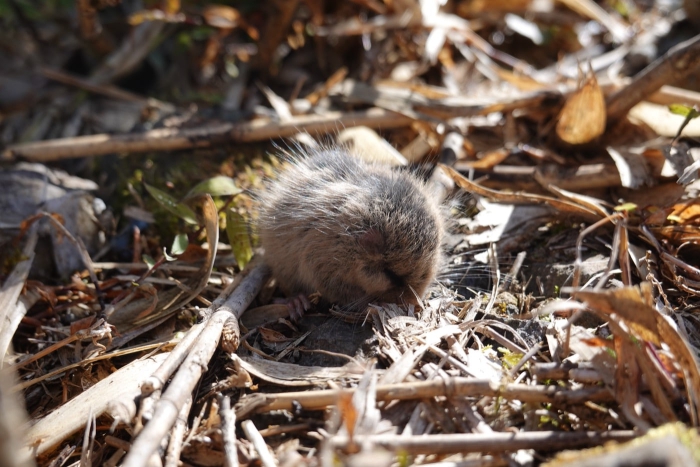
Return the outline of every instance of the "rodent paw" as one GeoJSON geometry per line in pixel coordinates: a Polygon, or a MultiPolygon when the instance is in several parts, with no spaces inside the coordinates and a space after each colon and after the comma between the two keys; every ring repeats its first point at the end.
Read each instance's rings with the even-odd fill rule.
{"type": "Polygon", "coordinates": [[[305,312],[311,308],[311,303],[305,294],[298,294],[297,296],[291,297],[284,299],[275,299],[275,303],[282,303],[286,304],[289,310],[289,315],[293,322],[298,322],[303,316],[305,312]]]}

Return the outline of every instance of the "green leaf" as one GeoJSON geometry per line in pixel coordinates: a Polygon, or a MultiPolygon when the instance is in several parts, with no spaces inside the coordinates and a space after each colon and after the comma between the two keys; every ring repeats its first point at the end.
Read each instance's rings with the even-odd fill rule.
{"type": "Polygon", "coordinates": [[[171,255],[179,255],[185,252],[188,245],[188,238],[186,234],[178,234],[174,239],[171,249],[171,255]]]}
{"type": "Polygon", "coordinates": [[[149,193],[167,210],[179,217],[190,224],[197,224],[198,222],[195,213],[186,205],[177,201],[174,197],[154,187],[144,183],[144,185],[149,193]]]}
{"type": "Polygon", "coordinates": [[[675,142],[680,136],[684,128],[688,125],[691,120],[700,116],[700,112],[695,108],[680,104],[672,104],[668,106],[668,107],[671,112],[675,114],[680,115],[685,117],[676,134],[673,141],[675,142]]]}
{"type": "Polygon", "coordinates": [[[155,266],[156,262],[150,255],[144,254],[143,256],[142,254],[142,259],[147,265],[149,269],[149,270],[153,268],[155,266]]]}
{"type": "Polygon", "coordinates": [[[515,353],[505,348],[498,348],[499,352],[503,353],[502,362],[507,368],[512,368],[516,366],[520,361],[524,355],[517,353],[515,353]]]}
{"type": "Polygon", "coordinates": [[[614,210],[617,212],[627,211],[628,212],[635,211],[633,210],[637,209],[637,205],[635,203],[629,202],[628,203],[624,203],[615,207],[614,210]]]}
{"type": "Polygon", "coordinates": [[[700,112],[694,108],[686,105],[680,104],[670,104],[668,107],[670,111],[675,114],[680,115],[684,117],[688,117],[691,119],[696,118],[700,116],[700,112]]]}
{"type": "Polygon", "coordinates": [[[231,178],[226,176],[220,175],[201,182],[191,189],[188,194],[187,197],[194,195],[194,194],[207,193],[213,196],[230,196],[238,194],[242,192],[242,190],[236,186],[235,181],[231,178]]]}
{"type": "Polygon", "coordinates": [[[253,252],[250,238],[245,220],[242,216],[232,209],[228,209],[226,213],[226,230],[233,253],[239,267],[243,269],[253,256],[253,252]]]}

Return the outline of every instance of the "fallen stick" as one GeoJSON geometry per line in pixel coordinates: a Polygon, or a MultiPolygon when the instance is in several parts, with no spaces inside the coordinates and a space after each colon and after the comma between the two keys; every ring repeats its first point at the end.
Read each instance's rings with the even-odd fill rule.
{"type": "Polygon", "coordinates": [[[663,86],[680,82],[700,67],[700,34],[691,39],[675,46],[636,75],[629,85],[621,89],[607,99],[607,111],[608,127],[626,116],[628,111],[637,104],[651,95],[663,86]]]}
{"type": "Polygon", "coordinates": [[[346,436],[338,436],[330,439],[331,446],[335,448],[343,448],[348,447],[353,443],[360,445],[368,442],[394,452],[401,451],[412,455],[421,454],[438,454],[500,452],[511,452],[523,449],[554,451],[600,445],[610,441],[627,441],[637,436],[634,431],[628,430],[601,432],[556,432],[550,431],[509,433],[445,434],[422,435],[418,436],[388,435],[356,436],[351,440],[346,436]]]}
{"type": "Polygon", "coordinates": [[[267,119],[257,119],[250,122],[236,123],[217,123],[195,128],[168,128],[152,130],[140,133],[112,135],[102,134],[50,140],[12,145],[7,147],[0,160],[12,161],[18,159],[40,162],[46,162],[72,158],[104,155],[112,153],[130,153],[179,150],[194,148],[206,148],[221,144],[235,142],[253,142],[292,136],[300,132],[317,133],[335,132],[343,128],[358,126],[367,126],[373,128],[396,128],[409,125],[413,119],[383,109],[371,108],[363,111],[347,112],[329,112],[322,115],[309,115],[301,116],[285,122],[271,121],[267,119]]]}
{"type": "MultiPolygon", "coordinates": [[[[589,401],[602,402],[614,400],[613,394],[606,388],[592,387],[573,390],[552,385],[548,386],[532,386],[524,384],[501,384],[488,380],[461,377],[406,383],[377,386],[376,401],[407,400],[423,399],[440,396],[449,397],[500,397],[507,400],[518,400],[522,402],[571,404],[584,403],[589,401]]],[[[256,413],[279,410],[292,410],[296,405],[306,410],[322,410],[329,406],[337,404],[340,395],[344,393],[354,394],[355,389],[331,389],[327,390],[304,391],[270,394],[260,393],[245,397],[237,406],[236,418],[245,418],[253,409],[256,413]]]]}
{"type": "Polygon", "coordinates": [[[57,70],[46,67],[40,67],[39,72],[47,78],[65,85],[75,87],[89,92],[124,101],[138,103],[144,105],[150,105],[168,111],[174,111],[176,106],[156,99],[144,97],[121,89],[116,86],[108,84],[97,84],[93,83],[88,80],[57,70]]]}
{"type": "Polygon", "coordinates": [[[192,392],[197,385],[219,343],[224,325],[229,319],[237,319],[257,295],[269,274],[269,270],[264,266],[259,266],[250,272],[228,298],[218,307],[212,309],[213,315],[204,323],[203,327],[196,337],[196,341],[189,346],[187,355],[162,396],[157,402],[154,414],[135,439],[121,466],[125,467],[134,467],[143,465],[159,447],[174,425],[183,406],[191,396],[192,392]]]}
{"type": "Polygon", "coordinates": [[[235,414],[231,407],[231,401],[229,396],[219,396],[219,414],[221,418],[221,428],[224,457],[224,467],[239,467],[236,435],[235,414]]]}
{"type": "Polygon", "coordinates": [[[263,438],[251,420],[244,420],[241,426],[248,440],[253,446],[263,467],[275,467],[277,464],[274,457],[268,448],[263,438]]]}

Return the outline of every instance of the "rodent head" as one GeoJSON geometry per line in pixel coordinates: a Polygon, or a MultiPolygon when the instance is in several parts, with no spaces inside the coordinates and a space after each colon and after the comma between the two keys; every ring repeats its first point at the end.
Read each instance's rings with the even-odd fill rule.
{"type": "Polygon", "coordinates": [[[436,277],[440,261],[443,226],[438,208],[431,203],[428,195],[418,180],[406,173],[388,171],[377,174],[358,187],[358,198],[347,200],[340,209],[340,219],[346,219],[349,229],[338,249],[337,256],[341,261],[337,272],[348,286],[340,290],[345,296],[334,297],[340,304],[362,306],[369,302],[380,302],[416,304],[436,277]]]}
{"type": "Polygon", "coordinates": [[[435,279],[441,258],[443,223],[438,206],[419,179],[409,173],[359,161],[340,148],[326,148],[292,164],[262,197],[260,232],[267,261],[286,293],[311,293],[317,291],[327,300],[349,310],[359,310],[371,302],[416,303],[435,279]]]}

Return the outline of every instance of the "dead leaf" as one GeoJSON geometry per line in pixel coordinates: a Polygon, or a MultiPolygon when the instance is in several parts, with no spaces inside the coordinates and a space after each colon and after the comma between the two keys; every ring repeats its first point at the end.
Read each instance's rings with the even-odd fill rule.
{"type": "Polygon", "coordinates": [[[348,432],[348,435],[352,444],[352,439],[354,434],[354,430],[358,416],[357,411],[352,402],[353,397],[353,393],[349,392],[340,392],[338,399],[338,408],[340,412],[343,423],[348,432]]]}
{"type": "Polygon", "coordinates": [[[674,205],[667,219],[680,223],[697,225],[700,224],[700,200],[694,199],[688,202],[674,205]]]}
{"type": "Polygon", "coordinates": [[[289,307],[285,304],[270,304],[251,309],[246,312],[241,319],[241,322],[246,328],[251,329],[262,325],[266,323],[273,322],[289,316],[289,307]]]}
{"type": "Polygon", "coordinates": [[[81,330],[89,329],[93,324],[95,320],[95,316],[89,316],[82,319],[72,322],[70,326],[70,334],[73,335],[77,332],[81,330]]]}
{"type": "Polygon", "coordinates": [[[606,124],[606,108],[604,96],[594,74],[590,73],[582,87],[568,98],[557,119],[556,132],[561,140],[572,145],[584,144],[592,141],[604,133],[606,124]]]}
{"type": "Polygon", "coordinates": [[[259,327],[258,330],[261,336],[265,342],[270,343],[276,343],[289,342],[295,340],[285,336],[281,333],[268,328],[263,327],[259,327]]]}
{"type": "Polygon", "coordinates": [[[525,11],[529,6],[532,0],[472,0],[474,1],[460,2],[457,8],[457,12],[462,16],[468,17],[481,14],[488,13],[514,12],[525,11]]]}
{"type": "Polygon", "coordinates": [[[536,195],[522,192],[511,193],[494,190],[489,189],[470,181],[455,170],[442,164],[439,164],[458,186],[468,192],[506,203],[519,204],[531,204],[546,205],[559,211],[566,214],[578,215],[584,218],[597,221],[601,217],[598,212],[572,202],[540,195],[536,195]]]}
{"type": "Polygon", "coordinates": [[[264,360],[257,356],[241,357],[235,354],[230,354],[233,361],[239,363],[241,367],[250,374],[267,382],[288,387],[302,387],[325,383],[329,381],[342,379],[357,380],[361,378],[365,371],[354,364],[350,364],[340,367],[303,366],[294,364],[264,360]]]}
{"type": "Polygon", "coordinates": [[[618,189],[619,197],[627,202],[631,202],[642,208],[649,207],[661,208],[677,201],[681,198],[684,193],[684,187],[676,183],[667,183],[647,188],[646,186],[644,190],[618,189]]]}
{"type": "MultiPolygon", "coordinates": [[[[590,291],[578,291],[573,293],[573,297],[583,301],[594,311],[608,317],[619,316],[631,330],[634,336],[658,347],[662,342],[668,345],[685,375],[686,386],[691,402],[691,411],[694,416],[693,420],[697,420],[697,412],[700,405],[700,372],[697,360],[689,345],[675,327],[671,325],[663,315],[654,308],[650,282],[642,282],[639,287],[625,287],[604,292],[590,291]]],[[[653,374],[646,377],[652,378],[653,374]]]]}
{"type": "Polygon", "coordinates": [[[189,243],[186,248],[185,251],[177,256],[177,260],[184,262],[193,262],[202,260],[206,258],[208,254],[207,250],[199,245],[191,243],[189,243]]]}
{"type": "Polygon", "coordinates": [[[480,159],[476,161],[470,161],[464,164],[467,168],[468,167],[479,170],[486,170],[490,169],[504,161],[510,154],[510,150],[503,148],[497,150],[488,152],[480,159]]]}

